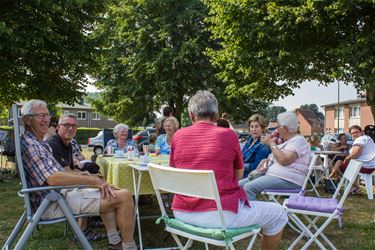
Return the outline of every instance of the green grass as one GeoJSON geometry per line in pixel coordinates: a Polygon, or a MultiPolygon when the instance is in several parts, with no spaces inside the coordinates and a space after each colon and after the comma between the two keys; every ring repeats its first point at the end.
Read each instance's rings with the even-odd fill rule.
{"type": "MultiPolygon", "coordinates": [[[[324,232],[327,237],[331,240],[338,249],[375,249],[375,201],[368,200],[366,194],[362,193],[361,195],[355,196],[349,196],[345,204],[345,209],[343,217],[343,227],[339,228],[337,221],[333,221],[324,232]]],[[[23,211],[23,199],[17,196],[20,186],[20,180],[9,169],[5,169],[3,176],[3,182],[0,182],[0,246],[2,246],[19,218],[23,211]]],[[[80,243],[74,240],[72,231],[70,230],[67,237],[63,239],[63,232],[64,224],[56,224],[58,225],[43,226],[28,240],[25,249],[81,249],[80,243]]],[[[175,246],[173,239],[167,233],[163,231],[163,225],[156,225],[154,219],[141,220],[144,246],[148,248],[175,246]]],[[[286,249],[297,236],[297,234],[287,226],[284,231],[280,249],[286,249]]],[[[159,210],[155,199],[153,203],[140,206],[141,214],[158,214],[159,210]]],[[[95,249],[106,249],[107,241],[103,241],[91,243],[95,249]]],[[[236,249],[245,249],[248,242],[245,240],[236,244],[236,249]]],[[[204,249],[203,245],[195,242],[191,249],[204,249]]],[[[260,249],[260,237],[258,237],[255,244],[254,249],[260,249]]],[[[224,249],[218,247],[210,246],[210,249],[224,249]]],[[[314,243],[310,249],[318,249],[314,243]]],[[[135,234],[136,242],[138,233],[136,229],[135,234]]],[[[87,157],[89,152],[84,152],[87,157]]],[[[301,247],[297,245],[297,249],[301,247]]]]}

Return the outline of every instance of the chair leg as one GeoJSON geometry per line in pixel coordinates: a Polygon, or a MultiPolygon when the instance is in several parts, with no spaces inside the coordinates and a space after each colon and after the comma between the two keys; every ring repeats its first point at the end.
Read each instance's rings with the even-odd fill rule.
{"type": "Polygon", "coordinates": [[[257,233],[253,233],[255,234],[252,236],[248,246],[246,250],[250,250],[255,242],[257,235],[257,233]]]}
{"type": "MultiPolygon", "coordinates": [[[[185,248],[176,234],[172,233],[171,232],[172,236],[180,249],[181,250],[185,249],[185,248]]],[[[188,242],[189,244],[189,241],[188,242]]]]}
{"type": "Polygon", "coordinates": [[[363,174],[361,173],[359,174],[364,181],[367,194],[369,200],[373,200],[373,188],[372,175],[370,174],[363,174]]]}
{"type": "Polygon", "coordinates": [[[12,244],[16,238],[18,234],[22,228],[26,221],[26,211],[24,211],[20,218],[15,227],[4,244],[2,248],[2,250],[6,250],[9,249],[12,244]]]}

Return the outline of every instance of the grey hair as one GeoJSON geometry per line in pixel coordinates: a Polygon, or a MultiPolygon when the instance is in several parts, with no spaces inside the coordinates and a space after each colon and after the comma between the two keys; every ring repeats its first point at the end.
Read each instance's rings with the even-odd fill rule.
{"type": "Polygon", "coordinates": [[[291,112],[290,111],[281,113],[277,116],[277,120],[280,126],[284,126],[285,127],[291,132],[297,132],[298,130],[298,121],[295,112],[291,112]]]}
{"type": "Polygon", "coordinates": [[[47,108],[47,105],[45,101],[37,99],[32,99],[25,103],[21,109],[21,115],[23,116],[32,115],[35,114],[31,111],[36,107],[43,107],[47,108]]]}
{"type": "Polygon", "coordinates": [[[217,117],[218,113],[218,103],[216,97],[210,92],[206,90],[199,90],[195,95],[190,98],[188,105],[188,111],[195,117],[199,119],[204,119],[209,118],[214,121],[217,117]]]}
{"type": "Polygon", "coordinates": [[[118,124],[114,127],[113,132],[114,137],[117,139],[117,134],[120,129],[124,129],[128,131],[129,129],[128,125],[121,123],[119,124],[118,124]]]}
{"type": "Polygon", "coordinates": [[[164,124],[167,124],[165,123],[170,122],[174,124],[176,131],[179,127],[179,123],[177,119],[173,116],[171,116],[164,120],[164,124]]]}
{"type": "Polygon", "coordinates": [[[76,115],[72,113],[67,113],[69,114],[65,114],[61,116],[60,117],[58,121],[58,124],[61,124],[64,118],[75,118],[73,119],[77,120],[77,116],[76,115]]]}

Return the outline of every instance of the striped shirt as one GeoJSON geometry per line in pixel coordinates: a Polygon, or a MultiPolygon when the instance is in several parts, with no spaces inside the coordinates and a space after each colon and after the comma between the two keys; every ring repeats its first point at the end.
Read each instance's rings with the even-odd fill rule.
{"type": "MultiPolygon", "coordinates": [[[[28,187],[34,187],[47,186],[47,178],[51,175],[59,171],[63,171],[63,169],[53,156],[51,147],[44,141],[39,139],[32,133],[26,130],[21,139],[21,144],[22,160],[23,164],[26,174],[26,178],[28,187]]],[[[35,211],[39,206],[45,197],[48,193],[48,191],[42,191],[40,192],[34,192],[30,193],[30,197],[32,206],[35,211]]]]}

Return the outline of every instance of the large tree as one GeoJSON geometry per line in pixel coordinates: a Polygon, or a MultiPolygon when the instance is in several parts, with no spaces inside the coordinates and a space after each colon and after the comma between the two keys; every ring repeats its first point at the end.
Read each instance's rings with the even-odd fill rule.
{"type": "Polygon", "coordinates": [[[218,67],[220,71],[218,75],[227,85],[226,91],[234,95],[238,92],[248,93],[269,100],[276,100],[280,97],[292,94],[292,89],[298,87],[305,80],[317,80],[326,85],[336,80],[346,83],[354,82],[358,90],[367,90],[367,101],[370,106],[375,117],[375,68],[374,64],[375,52],[375,4],[373,0],[353,1],[316,1],[312,0],[296,1],[292,0],[280,1],[237,0],[227,1],[205,0],[210,9],[210,16],[207,20],[211,24],[210,29],[221,46],[218,50],[210,49],[209,54],[214,65],[218,67]]]}
{"type": "Polygon", "coordinates": [[[303,104],[305,105],[301,105],[300,108],[301,109],[309,110],[313,112],[317,117],[323,121],[324,121],[325,118],[323,113],[319,111],[319,109],[317,105],[315,104],[303,104]]]}
{"type": "Polygon", "coordinates": [[[193,94],[199,89],[213,89],[216,83],[213,68],[204,54],[205,49],[214,45],[209,39],[210,34],[205,28],[204,19],[209,11],[200,0],[187,1],[171,0],[129,0],[113,4],[109,10],[97,36],[104,41],[102,55],[98,60],[101,66],[96,77],[96,86],[104,90],[98,100],[94,102],[94,107],[118,121],[123,121],[133,124],[143,125],[148,123],[154,118],[153,112],[160,109],[162,105],[168,105],[174,108],[176,117],[180,118],[189,96],[193,94]]]}
{"type": "Polygon", "coordinates": [[[61,0],[1,0],[0,6],[0,103],[6,105],[23,99],[38,98],[54,103],[61,101],[68,103],[73,103],[82,95],[86,82],[85,74],[94,66],[95,43],[90,34],[95,30],[95,22],[99,19],[105,8],[106,1],[73,0],[69,1],[61,0]]]}

